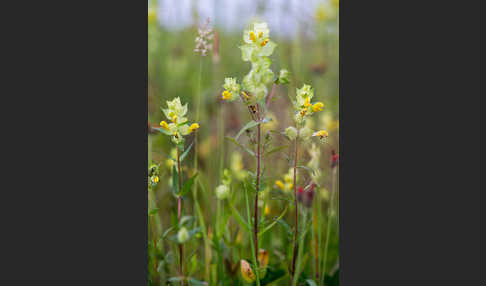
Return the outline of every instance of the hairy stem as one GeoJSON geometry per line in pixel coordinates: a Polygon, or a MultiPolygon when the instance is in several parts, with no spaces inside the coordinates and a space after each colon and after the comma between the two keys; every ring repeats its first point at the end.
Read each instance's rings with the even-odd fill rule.
{"type": "Polygon", "coordinates": [[[297,169],[297,165],[298,143],[298,136],[295,140],[294,160],[294,164],[293,169],[294,167],[293,178],[294,195],[295,209],[295,227],[293,243],[293,255],[291,271],[292,277],[295,273],[295,266],[297,251],[298,245],[297,247],[298,227],[298,212],[297,191],[297,183],[296,179],[297,169]]]}

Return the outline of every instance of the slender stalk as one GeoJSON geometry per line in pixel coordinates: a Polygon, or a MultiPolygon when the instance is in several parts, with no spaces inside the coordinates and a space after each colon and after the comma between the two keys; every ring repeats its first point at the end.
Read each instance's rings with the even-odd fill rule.
{"type": "MultiPolygon", "coordinates": [[[[298,277],[301,271],[301,258],[303,254],[303,247],[300,247],[298,250],[297,261],[296,268],[295,272],[293,276],[292,285],[295,286],[297,285],[298,277]]],[[[305,238],[306,234],[306,230],[304,228],[299,238],[300,244],[300,245],[304,245],[305,238]]],[[[307,217],[307,213],[308,212],[304,211],[303,216],[303,225],[305,228],[307,217]]]]}
{"type": "MultiPolygon", "coordinates": [[[[256,278],[256,285],[259,286],[260,286],[259,272],[257,268],[257,263],[258,263],[255,248],[254,241],[250,239],[251,250],[253,263],[255,267],[254,267],[256,278]]],[[[248,197],[247,189],[245,186],[245,197],[247,213],[248,223],[248,224],[252,223],[250,221],[250,209],[248,197]]]]}
{"type": "Polygon", "coordinates": [[[291,275],[294,276],[295,272],[295,266],[297,250],[298,246],[297,247],[298,227],[298,212],[297,191],[297,183],[296,179],[297,165],[298,143],[298,136],[295,140],[294,160],[294,164],[293,169],[294,167],[293,178],[294,195],[295,209],[295,227],[293,243],[293,254],[291,271],[291,275]]]}
{"type": "Polygon", "coordinates": [[[256,155],[257,157],[257,167],[256,188],[255,200],[254,211],[254,231],[255,251],[255,256],[258,257],[258,199],[260,183],[260,171],[261,151],[260,153],[261,145],[261,124],[257,124],[257,151],[256,155]]]}
{"type": "MultiPolygon", "coordinates": [[[[180,160],[180,154],[179,147],[177,147],[177,158],[178,178],[178,183],[180,189],[182,186],[182,176],[180,160]]],[[[181,243],[178,244],[179,254],[179,268],[180,276],[184,276],[183,271],[183,247],[181,243]]],[[[180,221],[182,212],[182,197],[178,195],[177,204],[177,215],[178,221],[180,221]]],[[[181,285],[185,285],[183,281],[181,281],[181,285]]]]}
{"type": "Polygon", "coordinates": [[[334,199],[336,191],[335,189],[334,191],[336,172],[336,168],[334,168],[332,172],[331,194],[330,205],[328,209],[327,221],[326,232],[326,238],[324,251],[323,264],[322,276],[323,286],[324,284],[326,267],[328,250],[330,236],[331,226],[330,219],[331,213],[334,207],[334,199]]]}

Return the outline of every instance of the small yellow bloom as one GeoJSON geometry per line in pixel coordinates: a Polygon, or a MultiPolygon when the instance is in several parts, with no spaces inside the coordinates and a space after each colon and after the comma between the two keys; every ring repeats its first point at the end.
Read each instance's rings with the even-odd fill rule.
{"type": "Polygon", "coordinates": [[[322,111],[324,106],[325,105],[321,102],[316,102],[318,103],[315,103],[312,107],[313,112],[322,111]]]}
{"type": "Polygon", "coordinates": [[[264,215],[268,215],[270,213],[270,209],[268,205],[266,205],[264,211],[264,215]]]}
{"type": "Polygon", "coordinates": [[[281,180],[277,180],[275,183],[275,185],[276,185],[282,190],[284,190],[284,186],[285,187],[283,182],[281,180]]]}
{"type": "Polygon", "coordinates": [[[222,97],[225,101],[226,100],[230,99],[232,95],[231,92],[230,92],[226,90],[224,92],[223,90],[222,97]]]}
{"type": "Polygon", "coordinates": [[[154,178],[152,179],[154,183],[158,183],[159,181],[159,177],[158,176],[154,176],[156,177],[152,177],[154,178]]]}
{"type": "Polygon", "coordinates": [[[269,41],[268,37],[267,39],[263,40],[260,45],[262,47],[264,47],[269,41]]]}
{"type": "Polygon", "coordinates": [[[287,173],[284,177],[284,179],[286,182],[287,183],[291,183],[293,180],[292,176],[288,174],[287,173]]]}
{"type": "Polygon", "coordinates": [[[314,132],[312,136],[319,136],[321,140],[322,138],[323,140],[323,138],[328,136],[328,132],[324,130],[319,130],[321,131],[314,132]]]}
{"type": "Polygon", "coordinates": [[[254,32],[252,31],[250,31],[249,34],[250,39],[254,42],[256,41],[256,36],[254,32]]]}
{"type": "Polygon", "coordinates": [[[307,107],[311,106],[312,104],[310,102],[310,98],[306,98],[305,101],[304,106],[307,107]]]}
{"type": "Polygon", "coordinates": [[[254,282],[256,277],[251,268],[249,264],[246,260],[242,260],[240,261],[241,269],[241,273],[244,280],[249,283],[253,283],[254,282]]]}
{"type": "Polygon", "coordinates": [[[259,265],[264,268],[266,268],[268,264],[269,260],[269,252],[263,249],[260,249],[258,253],[258,257],[259,265]]]}
{"type": "Polygon", "coordinates": [[[193,123],[189,128],[189,133],[190,133],[199,128],[200,127],[198,123],[193,123]]]}
{"type": "Polygon", "coordinates": [[[161,121],[159,125],[164,129],[167,130],[169,129],[169,127],[166,121],[161,121]]]}
{"type": "Polygon", "coordinates": [[[258,38],[262,38],[263,36],[263,32],[260,31],[258,35],[258,38]]]}
{"type": "Polygon", "coordinates": [[[249,100],[249,96],[246,92],[242,91],[242,95],[248,100],[249,100]]]}

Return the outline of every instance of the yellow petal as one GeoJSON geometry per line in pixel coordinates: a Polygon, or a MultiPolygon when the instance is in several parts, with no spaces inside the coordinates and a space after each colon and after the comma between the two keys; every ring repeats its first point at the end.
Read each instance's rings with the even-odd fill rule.
{"type": "Polygon", "coordinates": [[[313,112],[322,111],[324,106],[325,105],[321,102],[316,102],[318,103],[315,103],[312,107],[313,112]]]}
{"type": "Polygon", "coordinates": [[[241,273],[243,278],[246,282],[250,283],[254,282],[256,277],[251,268],[249,264],[246,260],[242,260],[240,261],[241,269],[241,273]]]}
{"type": "Polygon", "coordinates": [[[169,128],[167,122],[163,121],[161,121],[160,124],[161,128],[164,128],[162,129],[168,130],[169,128]]]}
{"type": "Polygon", "coordinates": [[[281,180],[277,180],[275,183],[282,191],[284,189],[284,185],[282,181],[281,180]]]}

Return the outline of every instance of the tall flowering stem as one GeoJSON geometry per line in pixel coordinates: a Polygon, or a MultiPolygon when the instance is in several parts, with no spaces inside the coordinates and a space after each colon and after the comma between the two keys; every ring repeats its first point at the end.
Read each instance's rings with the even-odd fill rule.
{"type": "Polygon", "coordinates": [[[261,123],[257,125],[257,153],[256,155],[257,159],[257,163],[256,192],[255,196],[254,215],[254,230],[255,250],[255,256],[258,257],[258,203],[258,196],[260,184],[260,179],[261,151],[261,123]]]}
{"type": "Polygon", "coordinates": [[[298,228],[298,214],[297,189],[297,183],[296,179],[297,171],[297,165],[298,143],[298,136],[295,140],[294,158],[293,175],[294,196],[295,208],[295,228],[293,242],[293,251],[292,266],[291,271],[292,277],[295,273],[295,265],[297,256],[297,252],[298,244],[297,246],[298,228]]]}
{"type": "MultiPolygon", "coordinates": [[[[182,176],[180,160],[180,152],[178,147],[177,150],[177,161],[178,183],[179,187],[182,186],[182,176]]],[[[182,244],[178,244],[179,254],[179,271],[181,276],[184,276],[183,271],[183,246],[182,244]]],[[[180,221],[182,213],[182,197],[178,195],[177,202],[177,215],[178,221],[180,221]]]]}
{"type": "Polygon", "coordinates": [[[327,131],[323,130],[314,132],[309,128],[305,126],[306,119],[313,114],[323,110],[324,104],[321,102],[312,103],[312,99],[314,95],[314,92],[311,86],[304,84],[301,88],[296,90],[296,96],[295,100],[291,99],[295,112],[294,119],[297,127],[290,126],[285,129],[285,134],[290,141],[295,141],[293,165],[293,184],[294,192],[295,214],[295,227],[293,241],[293,248],[292,263],[290,269],[290,273],[293,279],[294,285],[297,280],[296,265],[298,257],[298,241],[297,243],[299,228],[299,213],[297,187],[297,172],[298,150],[298,146],[299,140],[306,141],[310,139],[313,136],[323,139],[328,136],[327,131]]]}

